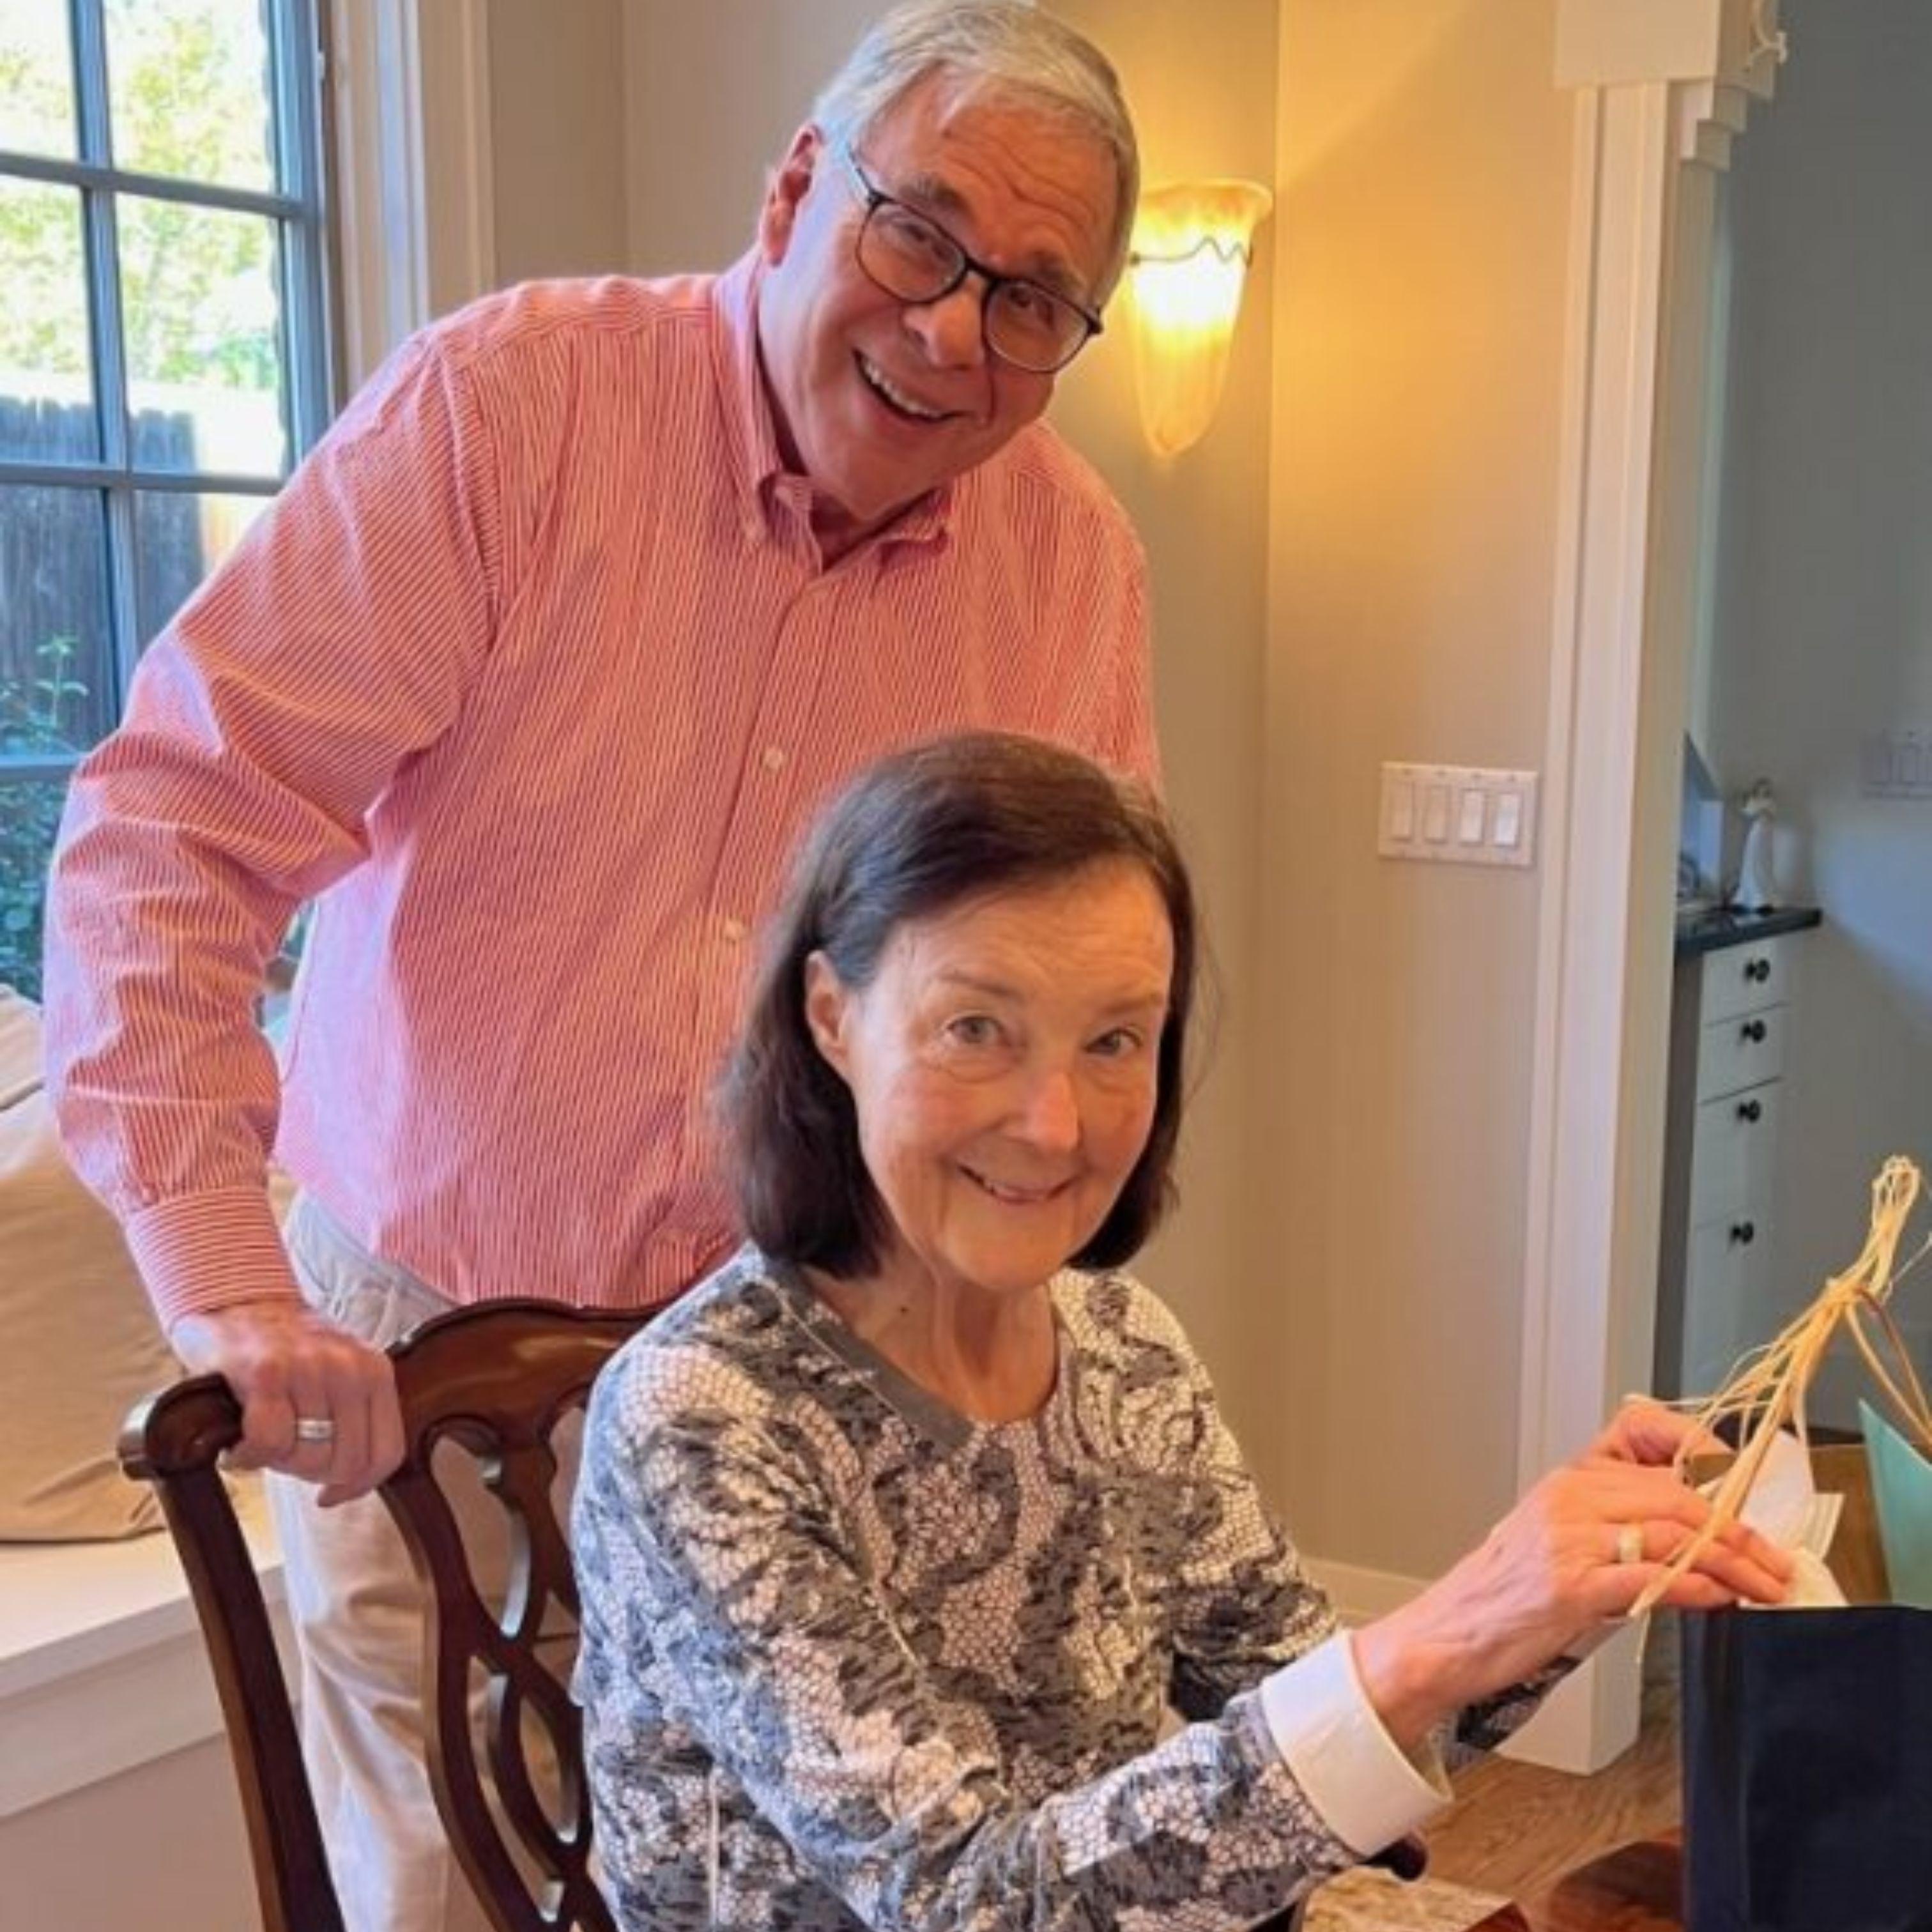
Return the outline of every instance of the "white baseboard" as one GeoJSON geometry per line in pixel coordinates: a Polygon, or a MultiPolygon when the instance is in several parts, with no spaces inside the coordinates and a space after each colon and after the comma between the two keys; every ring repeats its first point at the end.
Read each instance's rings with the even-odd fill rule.
{"type": "Polygon", "coordinates": [[[1428,1580],[1314,1557],[1302,1553],[1304,1567],[1327,1593],[1342,1623],[1352,1628],[1372,1621],[1400,1607],[1420,1592],[1428,1580]]]}

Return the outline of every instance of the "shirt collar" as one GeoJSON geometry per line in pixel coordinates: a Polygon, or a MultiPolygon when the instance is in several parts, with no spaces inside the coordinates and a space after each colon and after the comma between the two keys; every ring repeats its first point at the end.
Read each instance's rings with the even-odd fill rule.
{"type": "MultiPolygon", "coordinates": [[[[757,310],[764,266],[755,246],[716,279],[713,286],[713,337],[716,368],[727,402],[724,425],[742,528],[748,542],[775,541],[790,520],[808,518],[808,485],[805,478],[787,470],[778,443],[775,418],[758,350],[757,310]]],[[[960,480],[956,478],[916,501],[886,530],[857,547],[860,552],[903,544],[938,544],[951,537],[959,513],[960,480]]]]}

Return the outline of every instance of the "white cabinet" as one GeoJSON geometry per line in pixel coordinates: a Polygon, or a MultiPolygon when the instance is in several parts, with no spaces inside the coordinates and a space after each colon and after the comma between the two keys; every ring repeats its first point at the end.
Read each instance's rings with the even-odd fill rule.
{"type": "Polygon", "coordinates": [[[1784,1072],[1802,929],[1754,936],[1726,934],[1714,946],[1679,956],[1674,986],[1654,1387],[1664,1396],[1705,1395],[1723,1384],[1741,1354],[1771,1339],[1777,1322],[1771,1289],[1778,1148],[1787,1102],[1784,1072]]]}

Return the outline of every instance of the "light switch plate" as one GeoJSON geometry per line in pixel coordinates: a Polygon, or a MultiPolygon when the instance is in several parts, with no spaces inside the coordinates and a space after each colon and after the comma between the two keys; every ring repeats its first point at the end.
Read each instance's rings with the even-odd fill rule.
{"type": "Polygon", "coordinates": [[[1862,791],[1868,798],[1932,799],[1932,728],[1908,726],[1880,730],[1868,735],[1861,745],[1862,791]]]}
{"type": "Polygon", "coordinates": [[[1469,865],[1528,868],[1534,865],[1538,774],[1532,771],[1386,763],[1382,766],[1378,850],[1384,856],[1469,865]]]}

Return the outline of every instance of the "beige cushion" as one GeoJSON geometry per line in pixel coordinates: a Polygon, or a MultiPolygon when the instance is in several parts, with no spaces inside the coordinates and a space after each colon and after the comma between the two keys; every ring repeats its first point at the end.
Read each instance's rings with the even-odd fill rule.
{"type": "Polygon", "coordinates": [[[121,1538],[160,1526],[152,1490],[122,1476],[114,1455],[116,1436],[128,1408],[181,1372],[162,1337],[114,1220],[74,1177],[58,1146],[40,1078],[40,1015],[32,1003],[0,986],[0,1540],[46,1541],[121,1538]]]}

